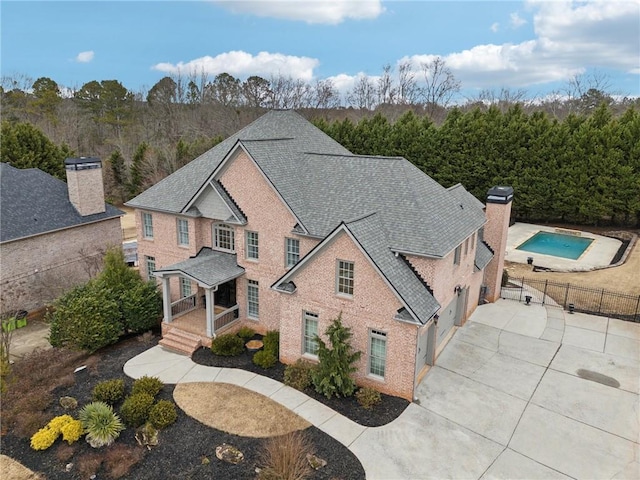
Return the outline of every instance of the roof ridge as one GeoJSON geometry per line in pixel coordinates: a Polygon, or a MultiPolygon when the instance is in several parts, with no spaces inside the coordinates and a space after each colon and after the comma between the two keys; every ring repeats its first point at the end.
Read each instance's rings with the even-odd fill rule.
{"type": "Polygon", "coordinates": [[[375,159],[379,159],[409,161],[404,158],[405,157],[399,156],[369,155],[347,154],[340,154],[317,152],[308,152],[306,151],[302,153],[313,155],[324,156],[339,157],[354,158],[375,159]]]}
{"type": "Polygon", "coordinates": [[[259,138],[253,139],[249,138],[245,139],[239,136],[238,141],[242,143],[245,142],[261,142],[272,141],[291,140],[295,140],[295,137],[281,137],[267,138],[257,139],[259,138]]]}

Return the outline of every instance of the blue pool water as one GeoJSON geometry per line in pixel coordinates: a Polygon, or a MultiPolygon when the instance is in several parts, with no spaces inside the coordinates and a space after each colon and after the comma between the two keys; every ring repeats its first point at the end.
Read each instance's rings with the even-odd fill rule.
{"type": "Polygon", "coordinates": [[[590,244],[592,243],[593,239],[576,236],[540,231],[516,248],[520,250],[565,258],[574,260],[578,259],[590,244]]]}

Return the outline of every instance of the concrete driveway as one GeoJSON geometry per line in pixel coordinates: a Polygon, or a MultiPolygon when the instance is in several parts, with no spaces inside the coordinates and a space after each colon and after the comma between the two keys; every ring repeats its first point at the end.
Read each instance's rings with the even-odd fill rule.
{"type": "Polygon", "coordinates": [[[417,400],[394,422],[383,427],[367,429],[349,446],[364,465],[368,479],[424,479],[429,478],[520,479],[636,479],[640,478],[639,398],[640,388],[640,324],[580,314],[570,315],[555,307],[529,306],[501,299],[494,304],[479,307],[466,325],[458,330],[417,390],[417,400]]]}

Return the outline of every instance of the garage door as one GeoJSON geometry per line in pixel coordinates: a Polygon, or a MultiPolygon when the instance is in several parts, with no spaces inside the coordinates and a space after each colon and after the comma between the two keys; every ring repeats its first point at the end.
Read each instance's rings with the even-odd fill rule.
{"type": "Polygon", "coordinates": [[[437,329],[437,345],[439,346],[446,337],[449,332],[454,325],[456,320],[457,307],[458,301],[457,295],[450,303],[442,312],[438,320],[437,329]]]}

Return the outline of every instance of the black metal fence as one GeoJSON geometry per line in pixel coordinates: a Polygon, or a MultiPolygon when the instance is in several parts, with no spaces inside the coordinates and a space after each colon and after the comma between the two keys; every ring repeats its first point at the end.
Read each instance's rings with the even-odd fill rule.
{"type": "Polygon", "coordinates": [[[571,284],[539,279],[519,278],[510,277],[508,285],[501,288],[501,297],[507,299],[560,306],[566,310],[574,309],[574,311],[620,319],[633,322],[640,322],[640,295],[633,295],[606,290],[579,286],[571,284]]]}

